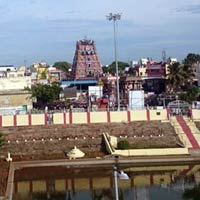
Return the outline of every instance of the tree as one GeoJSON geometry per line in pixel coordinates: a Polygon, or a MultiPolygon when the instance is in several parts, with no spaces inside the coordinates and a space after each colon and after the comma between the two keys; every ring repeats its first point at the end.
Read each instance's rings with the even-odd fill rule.
{"type": "Polygon", "coordinates": [[[29,91],[31,94],[31,98],[35,98],[37,99],[37,103],[42,105],[44,106],[50,103],[54,102],[54,101],[59,99],[59,95],[62,90],[59,83],[58,83],[55,82],[50,85],[44,84],[46,85],[41,84],[37,84],[32,86],[32,88],[25,88],[25,90],[29,91]]]}
{"type": "Polygon", "coordinates": [[[0,147],[1,147],[5,144],[5,140],[4,136],[0,131],[0,147]]]}
{"type": "Polygon", "coordinates": [[[102,70],[104,74],[108,73],[108,67],[106,66],[102,66],[102,70]]]}
{"type": "Polygon", "coordinates": [[[186,64],[192,65],[198,63],[196,62],[200,62],[200,55],[199,54],[189,53],[185,59],[184,59],[183,63],[186,64]]]}
{"type": "Polygon", "coordinates": [[[128,71],[128,74],[135,76],[137,75],[137,71],[134,67],[130,67],[128,71]]]}
{"type": "MultiPolygon", "coordinates": [[[[118,62],[118,67],[119,73],[123,73],[126,67],[130,65],[129,64],[125,62],[119,61],[118,62]]],[[[116,74],[116,65],[115,61],[111,63],[108,67],[108,72],[112,74],[116,74]]]]}
{"type": "Polygon", "coordinates": [[[167,83],[168,92],[170,93],[174,93],[177,92],[184,83],[185,81],[185,72],[184,74],[183,69],[179,62],[175,62],[177,63],[173,63],[173,64],[168,66],[167,83]]]}
{"type": "Polygon", "coordinates": [[[186,92],[181,93],[180,95],[180,99],[188,102],[191,103],[197,100],[197,99],[200,94],[200,90],[197,86],[193,85],[191,85],[187,88],[186,92]]]}
{"type": "Polygon", "coordinates": [[[69,69],[71,68],[71,64],[65,61],[57,61],[59,62],[55,62],[53,66],[54,67],[57,69],[59,69],[67,73],[68,73],[69,69]]]}
{"type": "Polygon", "coordinates": [[[168,92],[173,93],[177,92],[178,91],[186,91],[188,87],[192,85],[194,77],[195,77],[194,71],[191,65],[189,64],[183,63],[185,64],[180,64],[179,61],[168,66],[167,83],[168,92]]]}
{"type": "Polygon", "coordinates": [[[195,77],[194,71],[191,65],[187,64],[184,64],[180,67],[182,67],[182,73],[184,77],[185,81],[184,83],[185,87],[186,90],[190,85],[192,85],[194,77],[195,77]]]}

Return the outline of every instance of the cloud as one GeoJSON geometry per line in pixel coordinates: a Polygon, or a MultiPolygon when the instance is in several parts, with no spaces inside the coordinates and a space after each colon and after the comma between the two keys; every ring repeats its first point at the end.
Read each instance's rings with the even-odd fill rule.
{"type": "MultiPolygon", "coordinates": [[[[94,40],[101,60],[105,63],[109,63],[110,59],[113,59],[113,22],[106,21],[106,16],[110,12],[122,12],[122,17],[117,26],[117,35],[119,47],[119,51],[122,60],[129,58],[148,56],[155,57],[165,47],[176,56],[180,55],[187,50],[191,52],[193,50],[199,50],[200,46],[200,40],[198,34],[200,32],[199,21],[200,5],[199,0],[154,0],[150,1],[142,0],[138,1],[134,0],[104,0],[95,2],[91,0],[75,0],[71,1],[61,0],[57,1],[53,0],[44,1],[38,0],[0,0],[0,25],[1,29],[0,38],[1,43],[0,48],[0,53],[7,55],[11,62],[20,60],[23,61],[25,56],[27,60],[32,60],[44,57],[48,61],[63,59],[71,61],[75,50],[76,41],[86,36],[94,40]]],[[[5,63],[4,56],[0,56],[0,62],[5,63]]]]}
{"type": "Polygon", "coordinates": [[[197,5],[190,5],[179,8],[177,8],[175,9],[177,13],[181,13],[196,14],[200,14],[200,4],[195,4],[197,5]]]}
{"type": "Polygon", "coordinates": [[[66,11],[65,14],[71,14],[69,15],[73,14],[78,13],[81,11],[79,10],[68,10],[70,11],[66,11]]]}

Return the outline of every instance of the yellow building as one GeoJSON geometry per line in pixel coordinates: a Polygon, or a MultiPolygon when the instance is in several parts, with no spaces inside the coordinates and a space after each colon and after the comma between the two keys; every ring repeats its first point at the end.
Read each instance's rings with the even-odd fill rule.
{"type": "Polygon", "coordinates": [[[146,67],[139,67],[138,70],[138,74],[139,72],[138,76],[141,77],[145,77],[146,75],[146,67]]]}
{"type": "Polygon", "coordinates": [[[38,62],[40,63],[35,63],[32,65],[35,70],[37,73],[36,77],[38,81],[39,80],[44,80],[49,79],[49,71],[48,73],[49,65],[45,62],[38,62]]]}
{"type": "Polygon", "coordinates": [[[37,70],[37,79],[49,79],[49,77],[48,68],[44,66],[40,66],[37,70]]]}

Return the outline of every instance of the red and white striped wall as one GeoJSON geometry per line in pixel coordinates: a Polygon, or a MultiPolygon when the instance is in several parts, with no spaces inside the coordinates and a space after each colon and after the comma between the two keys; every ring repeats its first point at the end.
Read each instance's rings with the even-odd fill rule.
{"type": "MultiPolygon", "coordinates": [[[[72,124],[80,124],[101,123],[124,122],[141,121],[160,120],[164,120],[169,119],[169,115],[170,115],[168,110],[164,109],[165,110],[143,110],[121,111],[112,111],[90,112],[80,112],[76,113],[72,112],[66,113],[55,113],[53,114],[52,123],[55,124],[65,124],[63,125],[72,124]]],[[[28,126],[41,125],[45,125],[49,124],[48,114],[44,113],[45,114],[32,114],[22,115],[4,116],[0,116],[0,127],[17,126],[28,126]]]]}

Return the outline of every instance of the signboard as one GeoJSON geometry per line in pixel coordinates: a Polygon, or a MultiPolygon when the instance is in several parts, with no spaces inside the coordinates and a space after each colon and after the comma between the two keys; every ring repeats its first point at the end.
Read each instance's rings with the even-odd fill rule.
{"type": "Polygon", "coordinates": [[[132,91],[129,91],[129,107],[131,110],[136,109],[144,109],[144,91],[142,90],[136,90],[132,91]]]}
{"type": "Polygon", "coordinates": [[[103,96],[103,86],[89,86],[88,88],[88,92],[89,96],[95,95],[98,99],[99,98],[103,96]]]}

